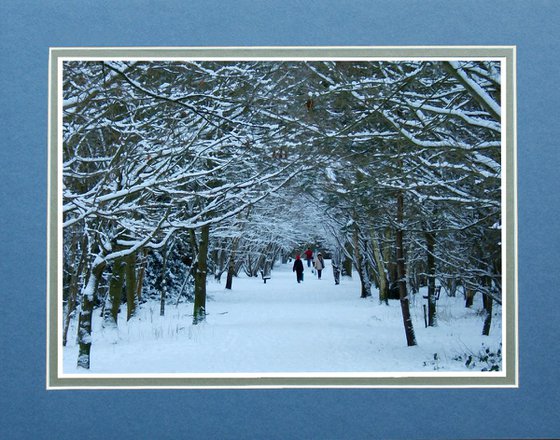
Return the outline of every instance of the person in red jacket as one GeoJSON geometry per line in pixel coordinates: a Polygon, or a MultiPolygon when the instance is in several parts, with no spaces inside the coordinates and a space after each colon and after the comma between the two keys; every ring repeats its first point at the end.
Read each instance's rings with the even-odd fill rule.
{"type": "Polygon", "coordinates": [[[304,280],[303,279],[303,275],[304,267],[299,254],[297,254],[294,263],[293,268],[293,272],[296,272],[297,280],[298,284],[299,283],[304,280]]]}
{"type": "Polygon", "coordinates": [[[313,252],[309,247],[304,253],[306,257],[307,262],[307,266],[310,267],[311,267],[311,263],[313,260],[313,252]]]}

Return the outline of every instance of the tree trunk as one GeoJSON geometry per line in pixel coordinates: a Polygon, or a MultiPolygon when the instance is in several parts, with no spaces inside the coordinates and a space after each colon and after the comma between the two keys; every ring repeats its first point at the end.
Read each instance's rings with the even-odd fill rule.
{"type": "Polygon", "coordinates": [[[372,296],[371,291],[371,280],[369,279],[369,275],[365,266],[365,259],[361,258],[359,274],[361,287],[361,298],[367,298],[372,296]]]}
{"type": "Polygon", "coordinates": [[[92,341],[92,319],[97,289],[105,266],[105,261],[96,262],[93,266],[87,283],[82,292],[82,305],[79,317],[78,330],[78,337],[79,351],[77,363],[78,368],[90,369],[90,357],[92,341]]]}
{"type": "MultiPolygon", "coordinates": [[[[221,282],[221,278],[223,274],[226,270],[226,252],[224,249],[217,249],[212,252],[212,260],[210,260],[214,262],[214,279],[219,282],[221,282]]],[[[223,243],[220,243],[219,246],[222,247],[223,243]]],[[[229,265],[227,267],[229,270],[229,265]]]]}
{"type": "Polygon", "coordinates": [[[493,306],[493,302],[492,298],[488,295],[484,295],[488,297],[487,304],[485,309],[486,315],[484,322],[482,334],[486,336],[490,336],[490,331],[492,320],[493,306]]]}
{"type": "Polygon", "coordinates": [[[361,268],[360,272],[362,273],[362,298],[372,297],[371,288],[372,283],[370,275],[371,270],[369,268],[368,260],[367,256],[369,252],[368,248],[368,244],[367,240],[360,236],[360,242],[362,246],[361,251],[361,268]]]}
{"type": "MultiPolygon", "coordinates": [[[[69,294],[68,301],[65,313],[65,318],[64,322],[62,343],[65,347],[67,344],[67,336],[70,325],[71,318],[76,308],[77,301],[76,301],[78,289],[73,280],[69,288],[69,294]]],[[[74,279],[74,274],[71,278],[74,279]]]]}
{"type": "Polygon", "coordinates": [[[136,295],[138,303],[139,305],[142,301],[142,291],[144,278],[145,274],[145,270],[147,262],[147,249],[142,250],[141,259],[141,266],[138,277],[136,289],[136,295]]]}
{"type": "Polygon", "coordinates": [[[374,258],[378,268],[379,296],[379,302],[388,305],[389,291],[389,287],[386,272],[385,266],[382,255],[381,249],[376,231],[372,231],[372,235],[371,239],[373,250],[374,258]]]}
{"type": "Polygon", "coordinates": [[[454,278],[452,278],[449,283],[449,291],[448,296],[453,297],[457,296],[456,295],[457,285],[457,280],[454,278]]]}
{"type": "Polygon", "coordinates": [[[405,333],[408,346],[416,346],[416,341],[409,306],[409,300],[407,292],[406,281],[405,260],[403,246],[403,229],[404,201],[403,194],[399,193],[397,197],[397,218],[396,243],[397,265],[397,272],[399,287],[399,293],[405,333]]]}
{"type": "Polygon", "coordinates": [[[359,279],[360,277],[361,291],[360,298],[366,298],[371,296],[371,283],[367,269],[366,264],[366,260],[364,256],[364,250],[362,245],[362,241],[358,230],[356,226],[353,232],[353,252],[356,270],[358,271],[359,279]]]}
{"type": "Polygon", "coordinates": [[[233,278],[235,273],[235,266],[236,254],[239,238],[235,237],[232,241],[231,251],[230,256],[228,262],[228,266],[226,283],[225,288],[231,291],[232,287],[233,278]]]}
{"type": "Polygon", "coordinates": [[[119,258],[113,264],[113,269],[109,285],[109,290],[106,301],[103,319],[103,327],[110,328],[116,328],[118,323],[118,312],[120,307],[122,294],[122,290],[124,282],[124,268],[125,264],[123,260],[119,258]]]}
{"type": "Polygon", "coordinates": [[[167,256],[168,252],[165,246],[162,251],[163,262],[160,277],[161,281],[160,284],[160,316],[165,316],[165,308],[167,293],[167,282],[166,278],[167,264],[167,256]]]}
{"type": "Polygon", "coordinates": [[[435,276],[436,272],[434,252],[435,248],[435,240],[433,232],[426,232],[427,254],[427,264],[428,286],[428,325],[433,327],[437,325],[436,307],[435,288],[435,276]]]}
{"type": "MultiPolygon", "coordinates": [[[[198,243],[198,253],[196,265],[194,272],[194,290],[195,295],[193,317],[193,324],[195,325],[205,320],[206,310],[206,290],[207,268],[207,257],[209,241],[209,225],[201,226],[200,240],[198,243]]],[[[191,234],[194,235],[194,230],[191,234]]]]}
{"type": "Polygon", "coordinates": [[[487,293],[487,289],[491,289],[492,282],[489,276],[485,281],[486,288],[483,294],[483,300],[485,312],[486,314],[484,322],[482,334],[486,336],[490,336],[490,330],[492,321],[493,305],[493,300],[491,295],[487,293]]]}
{"type": "MultiPolygon", "coordinates": [[[[66,309],[66,313],[64,323],[62,341],[63,346],[66,346],[67,342],[67,336],[70,325],[71,318],[76,308],[79,289],[79,279],[83,272],[86,260],[86,253],[84,250],[86,247],[86,238],[84,237],[81,248],[82,250],[79,263],[73,272],[70,279],[68,301],[66,309]]],[[[72,242],[73,250],[72,255],[76,254],[77,240],[75,235],[72,242]]]]}
{"type": "Polygon", "coordinates": [[[398,278],[396,265],[393,252],[395,239],[392,232],[391,228],[385,228],[383,247],[382,245],[382,253],[387,272],[387,276],[390,288],[393,283],[396,283],[398,278]]]}
{"type": "Polygon", "coordinates": [[[235,270],[235,263],[233,259],[231,259],[228,266],[228,270],[227,275],[225,288],[229,290],[233,289],[232,288],[232,284],[235,270]]]}
{"type": "Polygon", "coordinates": [[[471,308],[474,302],[475,290],[471,288],[466,288],[465,292],[466,308],[471,308]]]}
{"type": "Polygon", "coordinates": [[[135,316],[138,304],[138,299],[136,293],[137,284],[136,279],[136,254],[132,253],[126,257],[126,287],[127,309],[127,321],[131,319],[134,315],[135,316]]]}
{"type": "Polygon", "coordinates": [[[352,255],[352,246],[349,242],[345,244],[346,251],[344,255],[345,255],[342,266],[342,275],[352,277],[353,266],[353,262],[351,258],[348,257],[348,255],[352,255]]]}

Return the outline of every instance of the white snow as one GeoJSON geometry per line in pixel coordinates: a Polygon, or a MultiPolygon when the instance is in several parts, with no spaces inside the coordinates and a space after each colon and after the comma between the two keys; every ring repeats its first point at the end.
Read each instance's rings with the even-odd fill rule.
{"type": "Polygon", "coordinates": [[[71,335],[76,333],[76,322],[70,330],[68,344],[63,351],[63,374],[108,374],[287,373],[354,373],[415,372],[423,373],[478,372],[486,365],[479,363],[469,369],[465,364],[465,355],[478,354],[483,346],[495,351],[499,348],[502,334],[501,308],[495,303],[491,335],[487,337],[481,335],[484,318],[480,295],[475,296],[475,305],[469,309],[465,308],[462,295],[452,298],[442,291],[438,306],[438,326],[425,328],[422,307],[425,302],[421,293],[412,296],[411,311],[418,346],[407,347],[399,301],[390,301],[389,306],[379,304],[375,288],[371,298],[360,299],[358,278],[343,277],[340,285],[334,285],[331,265],[329,260],[320,281],[306,265],[304,283],[298,284],[289,264],[276,264],[271,277],[265,285],[261,278],[238,277],[233,280],[233,290],[229,291],[213,280],[208,283],[207,319],[205,323],[192,326],[192,303],[167,304],[165,317],[159,316],[159,302],[143,303],[137,316],[126,323],[126,305],[121,306],[117,337],[114,329],[103,329],[99,311],[94,312],[90,371],[77,368],[78,346],[71,335]]]}

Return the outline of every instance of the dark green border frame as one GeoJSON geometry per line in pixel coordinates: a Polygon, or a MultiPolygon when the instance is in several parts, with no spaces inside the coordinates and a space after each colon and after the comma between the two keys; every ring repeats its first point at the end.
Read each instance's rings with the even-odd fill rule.
{"type": "Polygon", "coordinates": [[[518,338],[517,219],[516,76],[516,48],[512,46],[428,46],[424,47],[286,47],[146,48],[51,48],[49,59],[49,95],[47,251],[47,324],[46,357],[47,389],[155,389],[199,388],[203,389],[272,388],[471,388],[518,387],[519,369],[518,338]],[[502,88],[506,101],[505,156],[502,161],[506,205],[502,221],[506,229],[505,246],[506,266],[503,280],[505,324],[505,375],[499,376],[490,373],[486,376],[442,376],[435,373],[431,376],[383,377],[343,377],[274,377],[244,378],[232,377],[208,378],[146,377],[139,376],[121,377],[90,377],[86,374],[80,378],[58,377],[59,335],[61,324],[58,319],[58,249],[59,245],[58,226],[61,214],[58,210],[59,185],[58,140],[59,133],[58,96],[59,59],[68,58],[117,58],[223,58],[234,59],[255,58],[268,59],[343,58],[347,59],[390,58],[480,58],[505,59],[506,88],[502,88]]]}

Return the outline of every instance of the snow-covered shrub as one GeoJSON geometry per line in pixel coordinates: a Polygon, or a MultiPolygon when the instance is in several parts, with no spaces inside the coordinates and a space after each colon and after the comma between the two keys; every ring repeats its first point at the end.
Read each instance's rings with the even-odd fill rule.
{"type": "Polygon", "coordinates": [[[464,363],[465,366],[470,369],[480,369],[480,371],[500,371],[502,364],[502,344],[500,343],[498,348],[494,350],[484,344],[482,346],[478,353],[471,352],[455,356],[453,359],[460,362],[464,363]]]}

